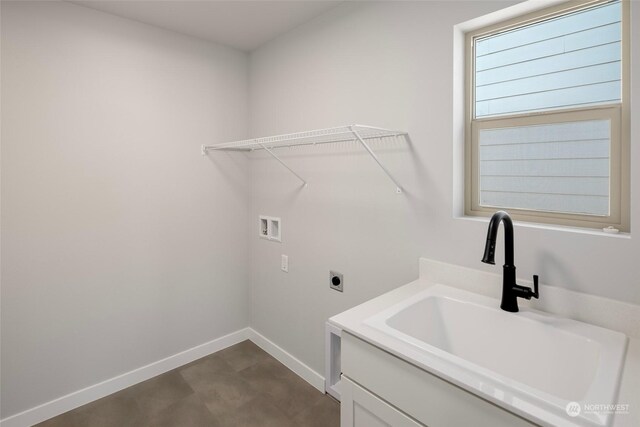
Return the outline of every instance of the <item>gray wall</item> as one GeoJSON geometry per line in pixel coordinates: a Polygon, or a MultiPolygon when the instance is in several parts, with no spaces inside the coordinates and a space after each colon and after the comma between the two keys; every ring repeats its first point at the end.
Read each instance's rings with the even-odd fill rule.
{"type": "MultiPolygon", "coordinates": [[[[486,220],[454,219],[454,149],[452,139],[453,117],[453,25],[507,6],[507,2],[384,2],[344,5],[255,51],[251,56],[251,135],[257,136],[357,123],[410,131],[413,147],[397,141],[375,143],[373,147],[406,189],[405,195],[395,195],[393,185],[362,149],[353,144],[282,151],[284,157],[309,183],[308,189],[299,189],[297,179],[275,162],[260,155],[252,159],[252,226],[260,213],[283,217],[282,245],[252,237],[252,326],[320,373],[324,368],[324,321],[332,315],[416,278],[418,256],[497,272],[501,269],[480,263],[486,237],[486,220]],[[345,291],[342,295],[328,288],[328,269],[336,269],[344,274],[345,291]],[[289,255],[289,273],[280,272],[280,253],[289,255]]],[[[537,272],[544,283],[640,304],[640,240],[578,232],[516,226],[516,263],[520,277],[527,278],[537,272]]],[[[632,144],[632,165],[640,165],[640,151],[632,144]]],[[[640,188],[632,187],[632,207],[640,201],[640,188]]],[[[632,224],[640,224],[640,210],[632,210],[632,224]]],[[[632,102],[640,101],[638,89],[633,89],[632,102]]],[[[632,182],[638,182],[638,168],[633,171],[632,182]]],[[[633,125],[634,135],[639,135],[637,121],[633,125]]],[[[640,56],[638,45],[633,46],[635,56],[640,56]]],[[[637,27],[632,38],[638,40],[637,27]]],[[[635,66],[634,79],[640,68],[635,66]]]]}
{"type": "Polygon", "coordinates": [[[246,137],[248,125],[247,56],[242,53],[68,3],[2,3],[2,241],[2,354],[2,418],[248,326],[249,246],[248,241],[249,181],[248,164],[243,156],[200,157],[200,144],[246,137]]]}

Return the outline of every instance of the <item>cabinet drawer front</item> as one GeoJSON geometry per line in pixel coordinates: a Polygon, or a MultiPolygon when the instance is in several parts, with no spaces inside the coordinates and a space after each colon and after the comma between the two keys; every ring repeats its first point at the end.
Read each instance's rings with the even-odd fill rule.
{"type": "Polygon", "coordinates": [[[486,427],[530,427],[536,425],[472,394],[440,378],[402,360],[358,338],[343,331],[342,338],[341,358],[342,374],[390,404],[422,423],[431,427],[463,426],[486,427]]]}
{"type": "Polygon", "coordinates": [[[341,427],[424,427],[423,425],[416,422],[400,411],[377,397],[347,378],[343,376],[341,382],[342,387],[341,414],[341,427]]]}

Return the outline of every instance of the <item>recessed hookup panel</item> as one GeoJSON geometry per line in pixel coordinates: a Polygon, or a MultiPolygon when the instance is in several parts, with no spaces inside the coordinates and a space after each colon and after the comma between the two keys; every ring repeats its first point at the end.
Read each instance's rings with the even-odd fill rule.
{"type": "Polygon", "coordinates": [[[267,240],[281,242],[281,219],[277,217],[266,216],[264,215],[259,215],[259,219],[258,226],[259,237],[267,240]]]}

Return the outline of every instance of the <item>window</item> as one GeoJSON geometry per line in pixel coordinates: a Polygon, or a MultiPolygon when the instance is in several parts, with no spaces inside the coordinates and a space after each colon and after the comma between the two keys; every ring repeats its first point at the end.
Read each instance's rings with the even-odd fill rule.
{"type": "Polygon", "coordinates": [[[596,228],[611,226],[629,232],[629,210],[628,1],[608,1],[570,2],[466,34],[467,58],[467,102],[465,210],[467,215],[487,216],[499,209],[507,209],[515,219],[530,221],[596,228]]]}

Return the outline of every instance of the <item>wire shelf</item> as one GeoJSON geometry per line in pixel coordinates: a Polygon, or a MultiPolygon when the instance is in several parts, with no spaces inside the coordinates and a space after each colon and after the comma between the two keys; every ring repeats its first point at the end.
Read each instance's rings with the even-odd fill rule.
{"type": "Polygon", "coordinates": [[[377,127],[361,125],[349,125],[337,127],[322,129],[272,136],[201,146],[202,155],[206,155],[210,151],[222,150],[227,151],[242,151],[247,152],[259,150],[265,150],[306,185],[306,181],[277,156],[272,150],[282,148],[344,142],[359,142],[388,176],[396,185],[396,193],[402,193],[401,188],[391,174],[381,162],[365,141],[373,139],[378,139],[403,136],[408,140],[408,132],[390,130],[377,127]]]}
{"type": "Polygon", "coordinates": [[[313,145],[331,143],[354,141],[359,141],[358,137],[354,133],[358,133],[363,140],[403,136],[408,133],[369,126],[359,125],[344,126],[308,131],[250,139],[203,146],[202,148],[204,153],[210,150],[247,151],[261,150],[266,147],[270,149],[291,147],[305,145],[313,145]]]}

